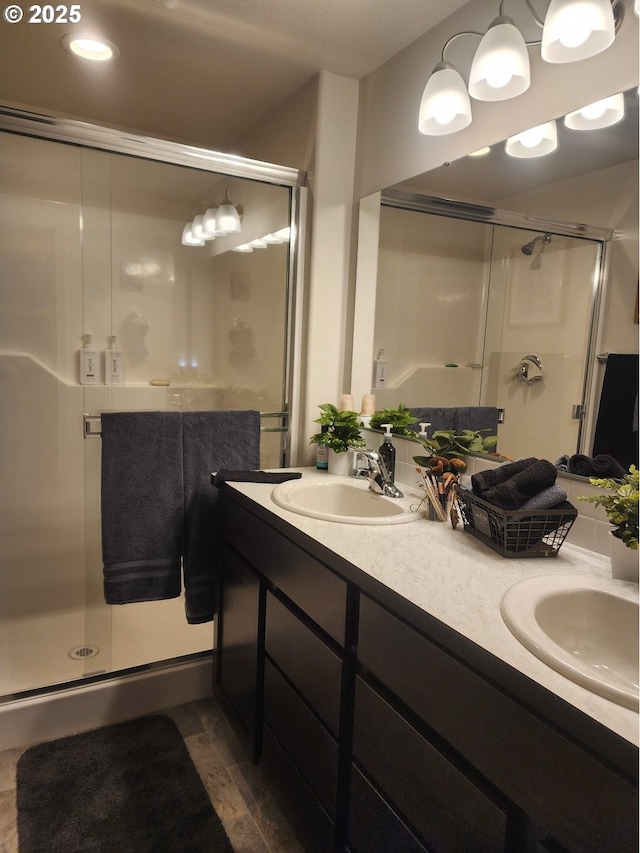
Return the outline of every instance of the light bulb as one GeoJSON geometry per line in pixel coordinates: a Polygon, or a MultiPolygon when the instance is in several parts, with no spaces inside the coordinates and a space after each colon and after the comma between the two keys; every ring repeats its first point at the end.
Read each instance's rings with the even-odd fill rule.
{"type": "Polygon", "coordinates": [[[69,51],[82,58],[99,62],[105,62],[119,55],[118,47],[106,40],[93,37],[87,37],[68,34],[62,38],[63,46],[69,51]]]}
{"type": "Polygon", "coordinates": [[[540,144],[543,138],[543,133],[541,127],[536,127],[524,132],[520,136],[520,143],[527,148],[532,148],[540,144]]]}
{"type": "Polygon", "coordinates": [[[507,139],[505,150],[508,155],[519,158],[530,158],[543,156],[552,152],[557,148],[557,128],[555,120],[526,130],[507,139]]]}
{"type": "Polygon", "coordinates": [[[500,65],[498,64],[487,72],[486,80],[489,85],[494,88],[501,88],[507,85],[512,78],[512,75],[506,65],[500,65]]]}

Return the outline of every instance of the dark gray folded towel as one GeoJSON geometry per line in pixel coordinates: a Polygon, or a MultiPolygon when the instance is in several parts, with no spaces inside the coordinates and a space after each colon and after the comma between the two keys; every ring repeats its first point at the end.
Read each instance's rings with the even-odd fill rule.
{"type": "Polygon", "coordinates": [[[551,486],[541,491],[534,495],[519,508],[523,510],[541,511],[553,508],[557,505],[567,500],[567,493],[560,484],[556,482],[551,486]]]}
{"type": "Polygon", "coordinates": [[[258,469],[260,462],[260,416],[258,411],[208,411],[204,412],[184,412],[183,417],[184,463],[184,552],[183,565],[187,620],[191,625],[211,621],[217,609],[216,593],[217,587],[216,571],[220,524],[217,502],[218,492],[211,482],[211,472],[225,469],[258,469]]]}
{"type": "Polygon", "coordinates": [[[104,413],[101,418],[102,448],[101,511],[105,601],[109,604],[119,604],[179,597],[181,590],[182,519],[183,515],[182,441],[182,414],[177,412],[125,412],[121,413],[104,413]]]}
{"type": "Polygon", "coordinates": [[[591,475],[592,465],[592,461],[589,456],[582,454],[575,454],[570,457],[568,472],[577,475],[587,477],[591,475]]]}
{"type": "Polygon", "coordinates": [[[267,472],[260,470],[256,471],[236,470],[222,469],[211,475],[211,481],[217,488],[225,482],[237,482],[278,484],[294,479],[298,479],[303,475],[299,472],[267,472]]]}
{"type": "Polygon", "coordinates": [[[590,476],[597,478],[605,478],[620,479],[624,477],[628,472],[619,464],[615,458],[608,454],[598,454],[591,459],[591,471],[590,476]]]}
{"type": "Polygon", "coordinates": [[[475,474],[471,477],[472,490],[477,496],[482,497],[486,491],[502,483],[526,469],[538,461],[536,457],[531,457],[500,465],[495,467],[475,474]]]}
{"type": "Polygon", "coordinates": [[[556,479],[557,473],[555,466],[547,460],[542,459],[535,462],[503,482],[484,492],[481,498],[493,505],[506,510],[518,510],[532,497],[553,485],[556,479]]]}

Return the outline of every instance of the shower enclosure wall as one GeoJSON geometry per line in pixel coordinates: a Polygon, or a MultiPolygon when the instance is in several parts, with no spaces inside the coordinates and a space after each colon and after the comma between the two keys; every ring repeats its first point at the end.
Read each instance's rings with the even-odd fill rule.
{"type": "MultiPolygon", "coordinates": [[[[5,112],[0,180],[0,355],[0,526],[0,696],[5,702],[41,690],[211,651],[212,625],[187,625],[182,599],[111,607],[104,604],[102,590],[100,499],[101,411],[161,410],[256,409],[264,413],[261,465],[275,468],[286,462],[296,225],[300,177],[297,171],[133,137],[61,122],[59,134],[65,141],[41,138],[34,121],[5,112]],[[223,199],[227,190],[242,213],[242,233],[218,237],[202,246],[181,245],[184,224],[223,199]],[[98,352],[96,384],[81,384],[80,350],[84,347],[98,352]],[[124,383],[112,385],[107,372],[112,348],[123,353],[124,383]],[[268,246],[240,253],[234,248],[278,231],[268,246]]],[[[43,135],[56,136],[47,125],[43,135]]]]}

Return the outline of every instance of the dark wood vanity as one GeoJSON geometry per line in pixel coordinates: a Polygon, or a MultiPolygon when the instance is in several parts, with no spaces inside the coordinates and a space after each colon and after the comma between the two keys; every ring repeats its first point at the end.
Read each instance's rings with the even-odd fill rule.
{"type": "Polygon", "coordinates": [[[221,604],[216,636],[215,689],[254,761],[258,762],[307,851],[351,851],[355,853],[399,853],[479,851],[621,853],[638,851],[636,747],[394,592],[295,527],[227,485],[220,496],[224,515],[224,543],[220,552],[221,604]]]}

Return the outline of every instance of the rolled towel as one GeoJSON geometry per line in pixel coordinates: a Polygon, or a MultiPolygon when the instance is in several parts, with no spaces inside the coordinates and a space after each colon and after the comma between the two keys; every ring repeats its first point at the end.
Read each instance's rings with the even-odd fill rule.
{"type": "Polygon", "coordinates": [[[536,457],[529,457],[494,467],[471,476],[472,491],[479,497],[484,497],[484,493],[488,490],[502,483],[526,469],[538,461],[536,457]]]}
{"type": "Polygon", "coordinates": [[[547,460],[542,459],[535,462],[504,482],[488,490],[482,495],[482,499],[496,506],[506,510],[518,510],[531,498],[555,483],[557,472],[555,466],[547,460]]]}
{"type": "Polygon", "coordinates": [[[563,472],[569,472],[569,463],[570,459],[569,455],[562,455],[557,459],[555,464],[558,471],[563,472]]]}
{"type": "Polygon", "coordinates": [[[615,458],[608,454],[599,454],[592,457],[592,462],[590,475],[597,478],[604,478],[621,479],[626,475],[627,471],[619,464],[615,458]]]}
{"type": "Polygon", "coordinates": [[[249,471],[242,471],[226,469],[222,469],[211,475],[211,481],[217,488],[225,482],[239,482],[279,484],[291,480],[300,478],[303,475],[299,472],[286,472],[282,471],[274,472],[268,472],[255,470],[249,471]]]}
{"type": "Polygon", "coordinates": [[[592,461],[590,457],[583,454],[575,454],[570,457],[568,471],[573,474],[586,477],[590,476],[592,468],[592,461]]]}
{"type": "Polygon", "coordinates": [[[563,487],[558,483],[554,483],[553,485],[534,495],[519,508],[525,510],[540,511],[553,508],[557,505],[567,500],[567,494],[563,487]]]}

